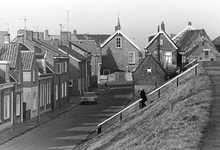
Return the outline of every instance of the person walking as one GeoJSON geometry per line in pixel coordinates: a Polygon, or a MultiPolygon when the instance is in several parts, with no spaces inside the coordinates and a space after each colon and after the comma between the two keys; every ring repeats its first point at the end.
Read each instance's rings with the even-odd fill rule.
{"type": "Polygon", "coordinates": [[[143,88],[140,93],[140,96],[142,100],[141,103],[143,109],[146,105],[145,103],[147,100],[146,94],[143,88]]]}

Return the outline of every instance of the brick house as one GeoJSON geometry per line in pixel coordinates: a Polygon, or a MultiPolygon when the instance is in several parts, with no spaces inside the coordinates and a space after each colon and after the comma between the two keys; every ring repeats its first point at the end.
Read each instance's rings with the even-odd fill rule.
{"type": "Polygon", "coordinates": [[[73,50],[67,46],[61,46],[61,44],[58,48],[58,50],[62,51],[65,53],[69,54],[70,58],[69,69],[69,90],[69,94],[73,96],[75,96],[83,94],[84,91],[88,91],[88,85],[86,85],[87,81],[86,81],[89,75],[88,76],[89,71],[87,70],[88,68],[87,64],[88,65],[90,65],[89,60],[88,58],[84,56],[73,50]]]}
{"type": "Polygon", "coordinates": [[[24,105],[24,113],[25,111],[24,120],[26,120],[37,116],[38,106],[38,88],[39,84],[38,79],[38,69],[34,51],[21,51],[21,56],[23,67],[23,87],[24,105]]]}
{"type": "Polygon", "coordinates": [[[162,21],[161,29],[150,41],[145,48],[145,51],[152,54],[152,55],[161,65],[168,73],[173,73],[177,67],[177,62],[178,54],[177,52],[178,48],[176,45],[167,34],[165,31],[165,26],[163,22],[162,21]]]}
{"type": "Polygon", "coordinates": [[[54,74],[49,68],[46,64],[47,64],[45,54],[40,53],[36,53],[38,54],[35,54],[36,59],[38,68],[38,79],[39,83],[38,90],[39,94],[38,95],[39,99],[38,108],[40,110],[38,115],[46,112],[51,110],[52,108],[52,104],[54,101],[52,99],[53,92],[52,88],[53,82],[53,78],[54,74]]]}
{"type": "Polygon", "coordinates": [[[37,35],[33,37],[33,31],[22,30],[18,30],[18,37],[13,41],[18,43],[22,43],[32,51],[36,53],[41,53],[45,54],[47,67],[54,73],[53,76],[53,81],[52,86],[53,92],[51,92],[52,105],[52,109],[62,106],[63,104],[69,100],[69,96],[67,90],[68,92],[68,85],[69,81],[68,76],[69,78],[68,70],[69,60],[69,56],[61,52],[43,41],[42,37],[40,36],[36,37],[41,34],[34,34],[37,35]],[[65,96],[64,92],[68,94],[65,96]]]}
{"type": "Polygon", "coordinates": [[[186,31],[176,44],[177,44],[179,48],[178,52],[181,54],[181,58],[183,59],[180,59],[182,64],[183,65],[193,60],[193,59],[197,59],[199,61],[219,61],[220,59],[220,54],[216,49],[216,48],[203,28],[199,30],[190,30],[186,31]]]}
{"type": "Polygon", "coordinates": [[[148,53],[146,56],[135,70],[135,71],[132,72],[133,80],[133,84],[134,88],[135,98],[137,98],[138,94],[137,96],[138,91],[144,89],[146,93],[150,92],[151,91],[157,87],[163,84],[166,80],[167,74],[165,70],[161,65],[152,55],[148,53]]]}
{"type": "Polygon", "coordinates": [[[9,67],[10,80],[11,82],[15,82],[14,89],[15,91],[14,96],[9,96],[14,98],[14,107],[11,108],[15,109],[12,111],[17,115],[13,115],[14,117],[13,124],[17,124],[18,123],[23,122],[23,67],[21,57],[21,50],[25,50],[27,48],[23,45],[14,43],[16,44],[9,43],[11,44],[4,44],[0,45],[0,60],[7,61],[11,62],[10,63],[8,67],[9,67]]]}
{"type": "MultiPolygon", "coordinates": [[[[16,124],[17,120],[17,116],[18,117],[20,118],[21,114],[21,102],[18,102],[15,98],[15,87],[14,89],[15,84],[15,80],[14,80],[10,77],[9,70],[10,62],[8,61],[2,61],[1,59],[0,64],[0,98],[1,96],[0,103],[0,131],[6,128],[16,124]],[[17,105],[17,101],[18,103],[20,105],[17,105]]],[[[20,122],[23,120],[19,119],[20,122]]]]}
{"type": "Polygon", "coordinates": [[[123,33],[122,34],[121,28],[116,28],[116,30],[114,34],[113,34],[109,37],[101,44],[102,62],[101,71],[101,75],[105,75],[113,73],[119,71],[128,72],[132,72],[137,66],[139,62],[139,58],[140,48],[135,44],[123,33]]]}

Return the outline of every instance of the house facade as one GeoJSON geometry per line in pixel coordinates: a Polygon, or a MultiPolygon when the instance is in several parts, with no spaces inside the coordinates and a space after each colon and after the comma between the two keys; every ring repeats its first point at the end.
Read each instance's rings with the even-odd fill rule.
{"type": "Polygon", "coordinates": [[[148,93],[157,87],[158,87],[163,84],[166,80],[167,74],[163,67],[161,65],[152,55],[148,53],[144,59],[139,65],[136,69],[136,70],[132,72],[133,79],[134,93],[134,97],[137,98],[138,96],[138,91],[141,91],[143,88],[147,94],[148,93]]]}
{"type": "Polygon", "coordinates": [[[183,65],[195,59],[200,62],[201,61],[219,61],[220,57],[220,53],[216,50],[216,48],[203,28],[200,30],[189,30],[184,33],[177,43],[179,49],[178,51],[180,55],[181,53],[181,61],[182,65],[183,65]]]}
{"type": "Polygon", "coordinates": [[[176,45],[167,34],[166,35],[165,29],[161,28],[161,29],[151,40],[145,48],[145,50],[147,53],[151,53],[152,55],[161,65],[168,73],[173,73],[177,67],[178,65],[178,60],[177,62],[178,57],[178,53],[177,52],[178,48],[176,45]]]}
{"type": "Polygon", "coordinates": [[[38,88],[39,84],[38,79],[38,69],[34,51],[21,51],[21,56],[23,67],[23,87],[24,105],[24,120],[27,120],[36,117],[38,113],[38,88]]]}
{"type": "Polygon", "coordinates": [[[1,59],[0,64],[0,130],[2,130],[6,128],[16,124],[19,117],[19,122],[21,122],[22,121],[20,115],[21,117],[21,101],[18,101],[21,99],[16,99],[15,88],[15,81],[12,81],[10,76],[9,71],[10,62],[8,61],[2,61],[1,59]]]}
{"type": "Polygon", "coordinates": [[[139,62],[139,52],[140,48],[135,44],[126,36],[121,32],[120,28],[117,28],[117,29],[114,34],[113,34],[101,44],[102,62],[101,71],[101,75],[105,75],[120,71],[127,72],[132,72],[137,66],[139,62]]]}
{"type": "Polygon", "coordinates": [[[13,111],[16,111],[16,115],[14,117],[14,124],[19,124],[17,123],[23,122],[23,100],[23,67],[21,57],[21,50],[25,47],[21,44],[13,44],[9,43],[11,44],[4,44],[0,45],[0,60],[7,61],[11,62],[10,63],[9,68],[10,80],[15,83],[14,88],[14,92],[15,90],[14,96],[10,96],[15,98],[13,99],[15,103],[14,106],[15,106],[13,111]]]}

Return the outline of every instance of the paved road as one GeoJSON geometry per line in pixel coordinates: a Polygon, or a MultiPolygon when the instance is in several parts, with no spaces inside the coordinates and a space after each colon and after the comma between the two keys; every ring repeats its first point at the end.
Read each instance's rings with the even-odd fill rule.
{"type": "Polygon", "coordinates": [[[203,138],[199,149],[204,150],[219,150],[220,148],[220,63],[218,62],[205,62],[204,65],[205,69],[210,77],[210,79],[213,83],[214,84],[213,89],[214,95],[214,99],[211,105],[210,110],[210,119],[206,128],[205,129],[203,138]]]}
{"type": "Polygon", "coordinates": [[[0,149],[13,150],[35,150],[58,149],[72,149],[82,142],[86,140],[94,131],[99,123],[103,121],[114,114],[122,109],[129,103],[132,96],[132,90],[131,85],[118,86],[111,85],[111,89],[99,96],[99,100],[98,104],[92,105],[80,105],[76,107],[68,112],[52,120],[46,124],[27,133],[5,144],[0,146],[0,149]]]}

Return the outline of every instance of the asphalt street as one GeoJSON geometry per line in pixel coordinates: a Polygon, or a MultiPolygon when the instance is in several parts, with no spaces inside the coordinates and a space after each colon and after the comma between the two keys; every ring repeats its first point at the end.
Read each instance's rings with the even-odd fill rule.
{"type": "Polygon", "coordinates": [[[73,149],[79,144],[85,141],[89,138],[91,138],[91,136],[97,128],[97,125],[109,117],[113,115],[127,106],[130,101],[132,97],[132,89],[131,85],[126,84],[122,85],[117,84],[115,85],[108,85],[112,87],[104,93],[99,95],[99,99],[98,104],[79,105],[67,112],[53,119],[45,124],[22,135],[0,146],[0,150],[36,150],[59,149],[73,149]]]}

